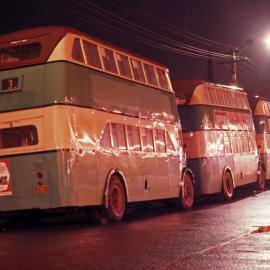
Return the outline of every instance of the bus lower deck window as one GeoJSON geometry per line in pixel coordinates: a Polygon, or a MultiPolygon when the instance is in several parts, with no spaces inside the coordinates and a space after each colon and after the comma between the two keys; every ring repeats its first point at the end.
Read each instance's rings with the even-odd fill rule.
{"type": "Polygon", "coordinates": [[[12,148],[17,147],[29,146],[38,144],[38,136],[36,127],[32,125],[28,125],[30,126],[24,126],[8,128],[0,129],[0,149],[12,148]]]}

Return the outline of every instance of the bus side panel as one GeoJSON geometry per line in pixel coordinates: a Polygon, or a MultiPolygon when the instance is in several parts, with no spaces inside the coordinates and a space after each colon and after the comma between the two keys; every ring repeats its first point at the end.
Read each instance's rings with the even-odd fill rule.
{"type": "Polygon", "coordinates": [[[235,187],[255,182],[257,181],[258,158],[257,154],[250,152],[252,153],[244,154],[245,155],[240,154],[236,154],[234,157],[234,167],[238,169],[233,170],[234,177],[235,187]]]}
{"type": "Polygon", "coordinates": [[[1,161],[9,161],[11,187],[11,195],[4,195],[0,193],[0,211],[5,211],[27,209],[39,208],[43,209],[59,207],[67,205],[70,198],[69,185],[70,181],[63,167],[65,163],[65,158],[62,153],[54,151],[54,152],[14,156],[5,158],[1,158],[1,161]]]}
{"type": "Polygon", "coordinates": [[[268,181],[270,178],[270,153],[265,153],[261,154],[262,159],[265,167],[265,177],[268,181]]]}
{"type": "Polygon", "coordinates": [[[195,191],[197,195],[210,194],[217,193],[222,191],[222,176],[225,168],[229,168],[233,176],[236,187],[247,184],[257,182],[257,174],[258,160],[257,155],[253,154],[247,155],[238,155],[234,158],[231,154],[226,157],[213,157],[193,159],[188,159],[188,165],[193,171],[195,175],[195,191]],[[238,170],[234,169],[238,167],[238,170]]]}
{"type": "MultiPolygon", "coordinates": [[[[265,175],[266,179],[270,179],[270,134],[265,133],[263,134],[259,134],[257,133],[256,136],[256,140],[260,154],[260,158],[261,157],[265,167],[265,175]]],[[[257,132],[257,129],[256,131],[257,132]]]]}
{"type": "MultiPolygon", "coordinates": [[[[71,156],[67,159],[68,164],[67,173],[71,173],[65,178],[70,181],[67,184],[69,192],[65,197],[69,199],[68,204],[72,206],[78,206],[97,205],[101,204],[101,200],[98,199],[97,188],[98,184],[97,173],[97,163],[95,154],[91,152],[84,152],[83,150],[79,154],[72,151],[68,154],[71,156]],[[68,196],[72,193],[72,197],[68,196]]],[[[67,183],[62,183],[65,185],[67,183]]]]}
{"type": "Polygon", "coordinates": [[[11,195],[4,195],[0,193],[0,211],[4,211],[30,209],[38,208],[45,209],[72,206],[95,205],[100,204],[97,198],[96,156],[85,155],[84,157],[76,156],[70,151],[51,151],[53,152],[35,154],[23,155],[2,159],[0,161],[9,161],[10,174],[11,180],[11,195]]]}
{"type": "Polygon", "coordinates": [[[188,165],[194,173],[195,177],[195,192],[196,196],[217,193],[222,191],[222,177],[223,171],[228,162],[230,163],[230,159],[226,161],[226,158],[218,157],[210,157],[208,158],[188,159],[188,165]]]}

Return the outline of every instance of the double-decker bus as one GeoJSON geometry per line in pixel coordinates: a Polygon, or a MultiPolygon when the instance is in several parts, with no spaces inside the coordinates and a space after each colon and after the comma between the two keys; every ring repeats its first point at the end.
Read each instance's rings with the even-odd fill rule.
{"type": "Polygon", "coordinates": [[[228,200],[232,198],[236,187],[255,182],[261,183],[261,168],[256,145],[255,131],[252,117],[252,113],[248,101],[246,92],[242,89],[238,87],[215,84],[199,80],[182,79],[173,81],[173,85],[176,95],[177,103],[183,130],[183,141],[187,148],[187,154],[188,164],[194,173],[195,177],[195,192],[196,196],[223,192],[224,196],[228,200]]]}
{"type": "Polygon", "coordinates": [[[174,94],[166,67],[112,46],[70,28],[52,26],[29,29],[0,36],[0,211],[8,211],[30,209],[45,209],[87,206],[99,206],[113,220],[122,220],[127,203],[143,201],[178,198],[186,208],[192,207],[194,197],[193,186],[193,174],[187,167],[182,149],[180,124],[174,94]]]}
{"type": "Polygon", "coordinates": [[[251,106],[253,113],[253,118],[256,132],[256,136],[257,146],[259,154],[262,170],[263,176],[262,175],[261,189],[264,189],[265,185],[265,179],[270,180],[270,100],[266,98],[261,97],[257,95],[249,95],[249,102],[251,106]]]}

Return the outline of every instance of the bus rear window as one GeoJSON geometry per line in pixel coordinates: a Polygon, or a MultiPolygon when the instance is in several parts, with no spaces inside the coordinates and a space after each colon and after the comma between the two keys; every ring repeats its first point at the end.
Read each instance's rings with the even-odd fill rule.
{"type": "Polygon", "coordinates": [[[10,63],[15,62],[21,61],[34,59],[39,57],[41,52],[41,44],[39,43],[34,43],[30,44],[26,44],[22,45],[22,44],[15,46],[8,47],[0,49],[0,64],[10,63]]]}
{"type": "Polygon", "coordinates": [[[12,148],[17,147],[29,146],[38,144],[38,136],[36,127],[32,125],[28,125],[30,126],[24,126],[9,128],[0,129],[0,149],[12,148]]]}

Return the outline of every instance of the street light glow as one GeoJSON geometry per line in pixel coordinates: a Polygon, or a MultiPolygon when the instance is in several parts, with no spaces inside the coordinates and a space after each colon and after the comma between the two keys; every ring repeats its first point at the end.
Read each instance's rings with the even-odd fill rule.
{"type": "Polygon", "coordinates": [[[264,41],[267,48],[270,49],[270,34],[268,34],[265,39],[264,41]]]}

